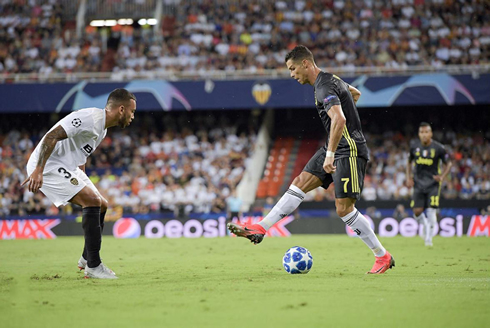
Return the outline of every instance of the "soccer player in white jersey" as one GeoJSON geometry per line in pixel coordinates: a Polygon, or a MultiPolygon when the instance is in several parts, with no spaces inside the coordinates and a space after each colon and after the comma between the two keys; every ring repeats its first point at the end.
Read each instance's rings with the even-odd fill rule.
{"type": "Polygon", "coordinates": [[[83,212],[82,219],[85,241],[83,253],[78,263],[80,270],[85,269],[85,278],[116,279],[116,274],[102,263],[100,257],[101,239],[108,202],[99,192],[85,173],[85,165],[87,157],[92,154],[106,136],[107,128],[117,126],[124,128],[128,126],[134,118],[136,107],[136,99],[134,95],[125,89],[116,89],[110,93],[105,109],[93,108],[87,108],[72,112],[54,125],[42,139],[28,160],[27,167],[28,178],[21,185],[27,185],[30,192],[42,191],[57,207],[71,203],[81,206],[83,212]]]}

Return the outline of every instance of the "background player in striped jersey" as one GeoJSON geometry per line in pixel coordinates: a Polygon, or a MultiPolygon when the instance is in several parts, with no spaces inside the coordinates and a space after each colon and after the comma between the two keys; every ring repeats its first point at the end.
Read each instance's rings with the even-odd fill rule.
{"type": "Polygon", "coordinates": [[[79,269],[85,269],[85,277],[90,278],[113,279],[117,278],[114,272],[105,266],[100,260],[101,238],[105,215],[108,205],[107,201],[99,192],[85,173],[86,158],[93,153],[107,134],[107,128],[117,126],[124,128],[128,126],[134,118],[136,107],[136,99],[134,95],[125,89],[116,89],[109,95],[105,109],[93,108],[87,108],[72,112],[54,125],[42,139],[28,160],[27,167],[28,178],[23,182],[22,186],[28,184],[29,191],[33,192],[42,191],[57,207],[71,203],[76,204],[82,207],[82,226],[84,231],[85,243],[82,255],[78,263],[79,269]]]}
{"type": "Polygon", "coordinates": [[[433,246],[432,238],[434,234],[437,223],[437,210],[439,206],[440,191],[442,183],[452,167],[452,162],[451,162],[444,146],[438,142],[432,139],[432,130],[429,123],[422,122],[419,127],[419,140],[416,140],[411,143],[406,175],[407,177],[407,187],[411,188],[414,187],[411,204],[416,219],[424,225],[425,246],[433,246]],[[446,166],[441,175],[441,162],[446,166]],[[412,177],[412,162],[414,162],[415,169],[412,177]],[[426,208],[427,216],[423,213],[426,208]]]}
{"type": "Polygon", "coordinates": [[[264,219],[257,224],[246,226],[229,223],[228,227],[231,232],[239,236],[248,238],[256,244],[261,242],[267,230],[275,223],[295,210],[303,200],[306,193],[319,187],[328,188],[333,181],[335,187],[336,207],[337,213],[345,223],[355,231],[362,240],[373,252],[376,258],[375,263],[369,273],[378,274],[383,273],[395,264],[394,260],[390,253],[386,251],[377,238],[368,221],[355,207],[355,203],[360,197],[369,154],[355,103],[360,98],[360,92],[334,75],[322,71],[316,66],[312,53],[305,46],[297,46],[285,56],[285,60],[291,76],[300,83],[314,85],[315,105],[327,133],[327,140],[326,145],[317,151],[307,164],[299,176],[295,178],[287,191],[264,219]]]}

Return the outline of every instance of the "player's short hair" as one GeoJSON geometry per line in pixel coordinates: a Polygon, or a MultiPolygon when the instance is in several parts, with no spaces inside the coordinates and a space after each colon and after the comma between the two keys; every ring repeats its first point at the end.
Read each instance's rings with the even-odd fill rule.
{"type": "Polygon", "coordinates": [[[118,88],[118,89],[113,90],[110,94],[107,101],[107,105],[115,106],[119,106],[121,104],[128,104],[128,102],[132,99],[136,101],[136,97],[132,93],[127,90],[122,88],[118,88]]]}
{"type": "Polygon", "coordinates": [[[425,122],[421,122],[419,126],[419,128],[424,127],[430,127],[431,129],[431,125],[429,123],[425,122]]]}
{"type": "Polygon", "coordinates": [[[296,47],[286,54],[285,59],[285,63],[289,60],[297,61],[301,61],[305,59],[310,60],[313,64],[314,62],[314,58],[312,52],[306,47],[302,45],[297,45],[296,47]]]}

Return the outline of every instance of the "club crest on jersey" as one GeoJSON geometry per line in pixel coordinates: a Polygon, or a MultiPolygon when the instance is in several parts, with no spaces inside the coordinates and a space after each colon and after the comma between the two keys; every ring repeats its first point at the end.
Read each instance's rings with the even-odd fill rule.
{"type": "Polygon", "coordinates": [[[79,184],[78,180],[76,178],[72,178],[71,180],[70,178],[70,183],[76,186],[79,184]]]}
{"type": "Polygon", "coordinates": [[[82,122],[79,118],[76,118],[71,121],[73,122],[71,122],[74,127],[79,128],[77,127],[81,126],[82,122]]]}

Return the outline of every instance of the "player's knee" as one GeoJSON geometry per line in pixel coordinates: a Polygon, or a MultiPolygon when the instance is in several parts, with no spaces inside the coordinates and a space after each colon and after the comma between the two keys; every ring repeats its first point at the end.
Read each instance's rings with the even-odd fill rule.
{"type": "Polygon", "coordinates": [[[343,217],[349,214],[350,213],[354,210],[354,205],[352,204],[346,204],[338,202],[336,205],[336,210],[337,214],[339,217],[343,217]]]}
{"type": "Polygon", "coordinates": [[[304,192],[306,183],[305,184],[305,179],[300,176],[302,175],[298,175],[292,182],[292,184],[300,189],[304,192]]]}
{"type": "Polygon", "coordinates": [[[354,210],[356,200],[352,198],[337,198],[335,201],[336,211],[339,216],[342,217],[346,216],[354,210]]]}
{"type": "Polygon", "coordinates": [[[320,180],[316,177],[311,174],[308,173],[303,171],[303,172],[296,177],[293,181],[292,184],[302,190],[302,191],[306,193],[318,187],[319,182],[320,180]]]}
{"type": "Polygon", "coordinates": [[[85,201],[85,206],[88,207],[101,207],[102,205],[102,198],[95,194],[88,196],[85,201]]]}
{"type": "Polygon", "coordinates": [[[414,207],[413,212],[415,216],[420,216],[423,212],[423,208],[415,208],[414,207]]]}

